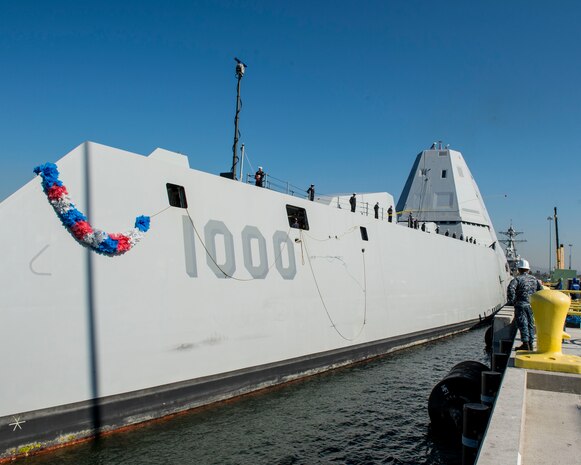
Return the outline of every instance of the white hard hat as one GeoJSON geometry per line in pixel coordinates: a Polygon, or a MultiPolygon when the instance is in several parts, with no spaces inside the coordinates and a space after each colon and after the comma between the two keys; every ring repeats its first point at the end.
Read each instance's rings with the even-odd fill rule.
{"type": "Polygon", "coordinates": [[[259,166],[258,169],[261,170],[263,169],[262,166],[259,166]]]}
{"type": "Polygon", "coordinates": [[[517,262],[517,268],[520,269],[530,270],[529,262],[527,260],[523,259],[522,259],[517,262]]]}

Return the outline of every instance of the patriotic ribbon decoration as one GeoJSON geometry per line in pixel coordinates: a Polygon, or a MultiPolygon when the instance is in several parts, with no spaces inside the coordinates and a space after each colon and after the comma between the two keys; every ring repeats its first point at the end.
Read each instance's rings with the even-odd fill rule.
{"type": "Polygon", "coordinates": [[[34,168],[34,172],[42,177],[42,187],[50,203],[64,226],[78,242],[98,253],[109,256],[118,256],[130,250],[135,244],[141,240],[144,234],[150,228],[150,216],[138,216],[135,221],[135,227],[125,233],[107,233],[92,227],[85,216],[77,209],[70,199],[67,189],[59,179],[59,174],[56,164],[46,163],[34,168]]]}

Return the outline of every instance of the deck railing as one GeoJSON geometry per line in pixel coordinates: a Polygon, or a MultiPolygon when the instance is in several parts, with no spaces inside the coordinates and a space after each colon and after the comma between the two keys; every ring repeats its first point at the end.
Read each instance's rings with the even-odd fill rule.
{"type": "MultiPolygon", "coordinates": [[[[296,186],[287,181],[275,177],[265,173],[262,187],[267,189],[304,199],[308,198],[307,189],[296,186]]],[[[340,197],[336,195],[329,195],[316,193],[313,201],[321,203],[340,209],[350,211],[351,207],[348,200],[344,200],[346,196],[340,197]]],[[[357,199],[355,212],[364,216],[374,216],[374,206],[368,202],[363,202],[357,199]]],[[[410,213],[410,211],[394,212],[392,218],[392,223],[404,226],[408,226],[408,221],[402,217],[398,219],[398,214],[410,213]]],[[[388,209],[380,207],[378,213],[378,220],[389,220],[388,209]]],[[[255,184],[254,174],[247,172],[245,182],[248,184],[255,184]]],[[[474,244],[483,245],[475,241],[474,244]]],[[[421,229],[420,225],[415,229],[421,229]]]]}
{"type": "MultiPolygon", "coordinates": [[[[271,190],[304,199],[308,198],[307,190],[275,177],[267,174],[265,175],[262,187],[271,190]]],[[[348,201],[344,201],[335,195],[320,194],[316,192],[314,201],[332,206],[336,208],[350,211],[351,207],[348,201]]],[[[368,202],[357,201],[356,206],[356,213],[366,216],[374,215],[373,205],[368,202]]],[[[380,207],[378,214],[379,219],[388,219],[387,209],[380,207]]],[[[248,184],[255,184],[254,175],[248,172],[245,182],[248,184]]],[[[395,213],[392,221],[395,221],[395,213]]]]}

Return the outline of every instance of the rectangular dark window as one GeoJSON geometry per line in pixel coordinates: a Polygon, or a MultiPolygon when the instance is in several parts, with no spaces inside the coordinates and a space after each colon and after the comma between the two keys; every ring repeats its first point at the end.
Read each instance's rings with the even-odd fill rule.
{"type": "Polygon", "coordinates": [[[290,205],[286,205],[287,215],[289,226],[293,228],[305,230],[309,230],[309,227],[306,209],[290,205]]]}
{"type": "Polygon", "coordinates": [[[360,231],[362,240],[364,241],[368,241],[368,235],[366,227],[360,227],[360,231]]]}
{"type": "Polygon", "coordinates": [[[182,186],[166,183],[167,190],[169,203],[171,207],[172,206],[180,208],[187,208],[187,201],[184,187],[182,186]]]}
{"type": "Polygon", "coordinates": [[[447,178],[447,170],[442,170],[441,175],[442,178],[447,178]]]}

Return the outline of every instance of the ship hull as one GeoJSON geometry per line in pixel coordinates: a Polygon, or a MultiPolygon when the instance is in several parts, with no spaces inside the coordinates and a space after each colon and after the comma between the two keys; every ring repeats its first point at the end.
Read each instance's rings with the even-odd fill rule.
{"type": "MultiPolygon", "coordinates": [[[[18,446],[10,435],[0,435],[0,447],[7,452],[6,457],[17,455],[20,447],[36,443],[38,447],[49,448],[93,437],[97,432],[106,433],[229,399],[317,374],[322,372],[374,358],[401,349],[466,330],[481,320],[474,320],[448,326],[395,337],[355,347],[302,357],[295,360],[288,360],[182,382],[97,399],[19,414],[28,423],[25,432],[19,435],[18,446]]],[[[10,424],[14,420],[13,416],[0,418],[1,424],[10,424]]]]}

